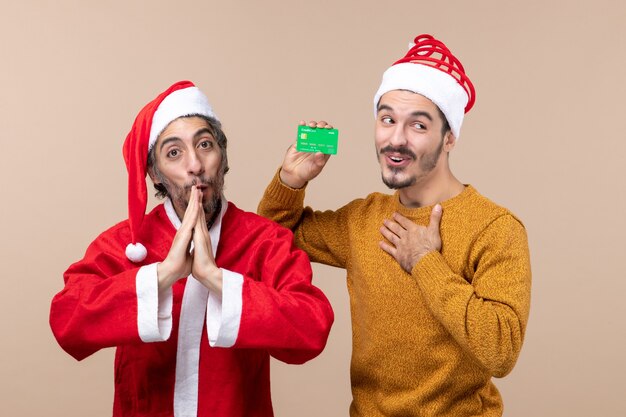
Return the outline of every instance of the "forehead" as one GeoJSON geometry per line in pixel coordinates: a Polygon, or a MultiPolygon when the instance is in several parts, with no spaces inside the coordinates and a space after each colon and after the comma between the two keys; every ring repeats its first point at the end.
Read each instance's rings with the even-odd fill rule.
{"type": "Polygon", "coordinates": [[[169,123],[159,135],[154,146],[157,146],[166,139],[174,137],[182,140],[193,138],[200,130],[209,130],[212,134],[213,130],[209,124],[204,118],[196,116],[184,116],[176,119],[169,123]]]}
{"type": "Polygon", "coordinates": [[[420,94],[406,90],[393,90],[384,94],[381,98],[378,105],[379,110],[383,106],[390,108],[395,112],[404,113],[411,113],[417,110],[422,111],[426,111],[433,114],[437,114],[439,109],[430,99],[420,94]]]}

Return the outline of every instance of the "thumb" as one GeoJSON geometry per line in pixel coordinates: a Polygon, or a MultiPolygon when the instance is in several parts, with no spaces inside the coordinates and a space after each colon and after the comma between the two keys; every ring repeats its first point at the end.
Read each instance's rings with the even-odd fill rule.
{"type": "Polygon", "coordinates": [[[431,212],[430,221],[428,228],[431,230],[434,230],[439,231],[441,218],[442,218],[442,208],[440,204],[436,204],[433,208],[431,212]]]}

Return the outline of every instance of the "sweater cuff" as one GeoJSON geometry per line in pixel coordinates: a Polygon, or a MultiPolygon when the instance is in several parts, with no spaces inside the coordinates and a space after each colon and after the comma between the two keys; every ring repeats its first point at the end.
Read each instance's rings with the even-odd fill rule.
{"type": "Polygon", "coordinates": [[[460,295],[457,291],[458,285],[465,286],[470,285],[463,278],[454,273],[449,266],[443,256],[439,251],[431,251],[422,257],[422,258],[414,267],[411,274],[428,299],[447,301],[460,295]]]}
{"type": "Polygon", "coordinates": [[[303,206],[305,194],[306,185],[299,189],[292,188],[284,184],[280,179],[280,172],[281,168],[279,168],[265,191],[265,196],[278,203],[282,206],[303,206]]]}
{"type": "Polygon", "coordinates": [[[436,316],[443,320],[443,317],[447,317],[452,323],[465,323],[464,316],[466,312],[467,304],[473,292],[473,287],[461,276],[456,274],[450,267],[441,253],[437,251],[431,251],[424,256],[414,267],[411,274],[424,295],[431,309],[436,316]]]}
{"type": "MultiPolygon", "coordinates": [[[[434,250],[429,252],[420,259],[420,261],[416,263],[411,272],[412,277],[419,281],[430,280],[436,277],[440,277],[452,273],[450,268],[445,261],[445,260],[440,252],[434,250]]],[[[442,285],[444,281],[438,280],[433,280],[435,285],[439,281],[442,285]]]]}

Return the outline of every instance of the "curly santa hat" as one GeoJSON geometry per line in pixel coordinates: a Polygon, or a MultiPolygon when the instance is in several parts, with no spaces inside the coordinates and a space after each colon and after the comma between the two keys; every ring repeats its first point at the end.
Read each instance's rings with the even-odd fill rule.
{"type": "Polygon", "coordinates": [[[132,241],[128,245],[125,252],[128,259],[135,263],[143,261],[147,255],[147,249],[138,240],[147,205],[147,189],[146,185],[147,161],[149,151],[154,146],[159,135],[171,122],[180,117],[196,115],[200,115],[217,119],[206,96],[190,81],[180,81],[171,86],[143,108],[138,114],[130,131],[127,136],[123,146],[123,153],[128,173],[128,200],[129,222],[132,241]]]}
{"type": "Polygon", "coordinates": [[[419,94],[431,100],[444,114],[454,135],[458,140],[464,115],[473,107],[475,100],[475,91],[473,85],[467,76],[461,63],[442,42],[427,34],[423,34],[416,37],[406,55],[385,71],[381,84],[374,98],[374,113],[376,117],[379,101],[384,93],[394,90],[408,90],[419,94]]]}

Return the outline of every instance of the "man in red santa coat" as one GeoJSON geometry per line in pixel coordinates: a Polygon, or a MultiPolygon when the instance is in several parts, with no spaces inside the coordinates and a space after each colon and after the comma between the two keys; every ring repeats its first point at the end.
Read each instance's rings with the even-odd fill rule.
{"type": "Polygon", "coordinates": [[[64,275],[65,287],[53,298],[50,316],[51,328],[61,347],[79,361],[103,348],[116,346],[114,416],[272,416],[269,375],[270,355],[284,362],[301,364],[317,356],[324,349],[333,319],[331,306],[322,292],[311,284],[311,267],[306,254],[294,246],[291,232],[266,219],[239,209],[222,195],[224,176],[228,169],[225,134],[205,95],[192,82],[184,81],[173,85],[142,109],[125,141],[123,151],[129,175],[129,218],[105,231],[89,246],[83,258],[69,267],[64,275]],[[165,201],[147,214],[146,173],[165,201]]]}

